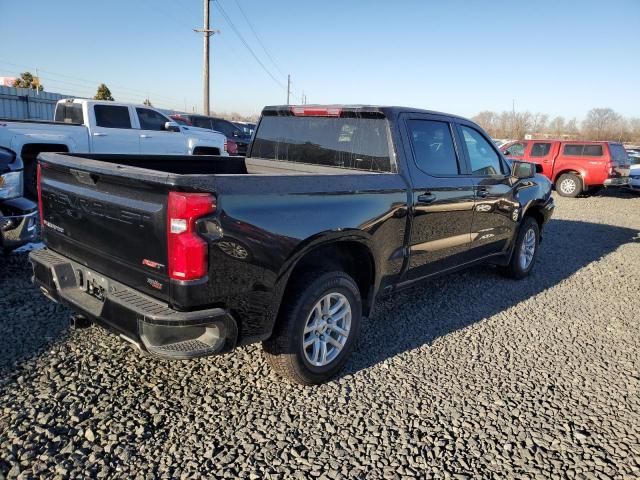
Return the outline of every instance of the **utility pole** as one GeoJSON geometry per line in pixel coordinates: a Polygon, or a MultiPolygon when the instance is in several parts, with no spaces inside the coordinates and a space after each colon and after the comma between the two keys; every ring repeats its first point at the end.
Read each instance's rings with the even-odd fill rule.
{"type": "Polygon", "coordinates": [[[217,30],[210,30],[210,0],[204,0],[204,20],[202,29],[194,29],[195,32],[202,33],[204,42],[203,49],[203,102],[204,106],[203,110],[205,115],[210,115],[210,108],[209,95],[210,91],[209,70],[209,53],[210,39],[211,35],[220,32],[217,30]]]}
{"type": "Polygon", "coordinates": [[[290,103],[290,87],[291,83],[290,78],[290,74],[288,74],[287,77],[287,105],[291,104],[290,103]]]}

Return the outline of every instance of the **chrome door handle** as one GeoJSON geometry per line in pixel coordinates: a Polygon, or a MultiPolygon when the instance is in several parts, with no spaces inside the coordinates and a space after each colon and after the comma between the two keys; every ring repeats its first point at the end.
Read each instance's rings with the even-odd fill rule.
{"type": "Polygon", "coordinates": [[[485,189],[479,189],[477,192],[478,197],[482,198],[486,198],[488,195],[488,191],[485,189]]]}
{"type": "Polygon", "coordinates": [[[141,133],[140,138],[152,138],[151,135],[143,134],[142,135],[141,133]]]}
{"type": "Polygon", "coordinates": [[[99,132],[95,132],[94,131],[93,136],[106,136],[106,134],[104,133],[99,132]]]}

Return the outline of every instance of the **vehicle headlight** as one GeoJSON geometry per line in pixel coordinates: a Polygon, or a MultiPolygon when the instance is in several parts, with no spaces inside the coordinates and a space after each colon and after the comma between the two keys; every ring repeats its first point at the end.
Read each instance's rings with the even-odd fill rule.
{"type": "Polygon", "coordinates": [[[0,175],[0,199],[10,199],[23,196],[23,174],[22,170],[17,172],[10,172],[0,175]]]}

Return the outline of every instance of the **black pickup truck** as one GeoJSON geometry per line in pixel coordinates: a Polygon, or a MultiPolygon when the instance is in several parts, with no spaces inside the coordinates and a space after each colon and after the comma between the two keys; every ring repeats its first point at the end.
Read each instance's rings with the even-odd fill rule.
{"type": "Polygon", "coordinates": [[[141,350],[160,357],[182,359],[227,352],[238,346],[260,341],[271,365],[286,377],[304,384],[321,383],[336,373],[345,362],[358,337],[361,318],[370,314],[377,298],[424,279],[482,262],[496,263],[505,274],[515,278],[525,277],[534,265],[543,227],[554,211],[550,182],[529,163],[508,164],[483,130],[469,120],[446,114],[400,107],[306,106],[265,107],[246,158],[42,153],[39,158],[39,197],[46,248],[30,254],[35,281],[45,295],[70,306],[88,319],[115,332],[141,350]]]}

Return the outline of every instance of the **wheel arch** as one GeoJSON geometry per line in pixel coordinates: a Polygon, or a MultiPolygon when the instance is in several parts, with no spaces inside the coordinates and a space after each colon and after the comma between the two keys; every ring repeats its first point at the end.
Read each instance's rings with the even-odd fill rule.
{"type": "Polygon", "coordinates": [[[278,311],[282,307],[297,278],[312,270],[323,271],[340,270],[351,276],[357,284],[361,294],[364,316],[368,315],[372,308],[375,295],[376,276],[376,263],[367,238],[359,235],[350,234],[339,237],[333,235],[308,241],[292,256],[280,276],[285,281],[284,290],[278,311]]]}

